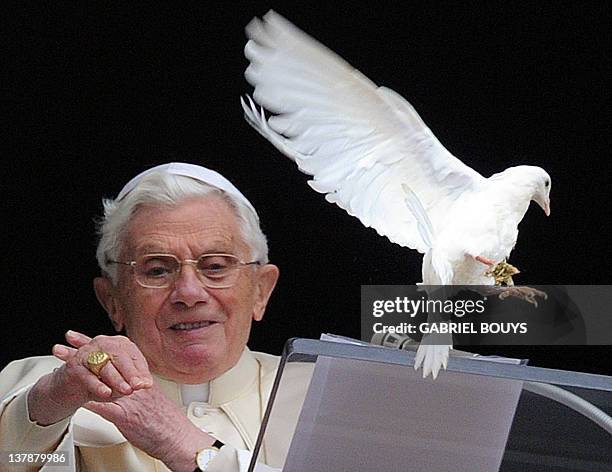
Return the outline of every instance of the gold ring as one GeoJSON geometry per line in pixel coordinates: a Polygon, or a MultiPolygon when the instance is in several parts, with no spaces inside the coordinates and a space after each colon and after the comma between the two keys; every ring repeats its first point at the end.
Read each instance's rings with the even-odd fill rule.
{"type": "Polygon", "coordinates": [[[100,377],[100,372],[107,363],[111,361],[111,357],[108,353],[101,351],[93,351],[88,354],[87,361],[87,366],[90,371],[98,377],[100,377]]]}

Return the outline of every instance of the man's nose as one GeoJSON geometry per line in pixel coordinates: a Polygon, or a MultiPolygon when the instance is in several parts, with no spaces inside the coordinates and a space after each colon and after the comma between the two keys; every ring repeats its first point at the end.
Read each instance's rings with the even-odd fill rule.
{"type": "Polygon", "coordinates": [[[181,303],[189,307],[193,306],[199,302],[205,302],[209,299],[210,295],[207,288],[203,284],[195,267],[189,263],[183,263],[176,274],[171,296],[170,301],[173,303],[181,303]]]}

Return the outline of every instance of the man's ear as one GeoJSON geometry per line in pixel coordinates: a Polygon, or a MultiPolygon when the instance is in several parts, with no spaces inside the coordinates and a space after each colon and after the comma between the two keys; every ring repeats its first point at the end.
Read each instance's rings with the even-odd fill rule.
{"type": "Polygon", "coordinates": [[[119,308],[115,295],[115,289],[110,279],[106,277],[96,277],[94,280],[94,291],[99,302],[107,313],[116,331],[121,332],[124,327],[124,323],[122,311],[119,308]]]}
{"type": "Polygon", "coordinates": [[[279,271],[278,267],[272,264],[266,264],[257,270],[256,295],[253,312],[253,319],[256,321],[260,321],[263,317],[267,303],[276,284],[279,276],[279,271]]]}

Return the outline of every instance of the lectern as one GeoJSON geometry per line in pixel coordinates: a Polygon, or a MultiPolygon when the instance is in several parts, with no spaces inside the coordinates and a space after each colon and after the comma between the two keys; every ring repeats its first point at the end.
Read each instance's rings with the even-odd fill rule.
{"type": "Polygon", "coordinates": [[[436,380],[421,378],[421,372],[413,369],[415,353],[382,347],[295,338],[286,343],[249,469],[253,471],[258,457],[265,452],[266,433],[287,420],[275,412],[275,402],[281,401],[285,378],[283,374],[289,363],[313,364],[310,383],[283,467],[284,472],[377,471],[489,472],[548,471],[612,471],[612,377],[542,368],[463,357],[451,357],[447,368],[436,380]]]}

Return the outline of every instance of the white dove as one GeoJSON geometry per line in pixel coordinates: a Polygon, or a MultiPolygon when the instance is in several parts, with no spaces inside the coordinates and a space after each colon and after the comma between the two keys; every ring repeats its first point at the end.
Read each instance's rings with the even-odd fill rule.
{"type": "MultiPolygon", "coordinates": [[[[438,140],[407,101],[389,88],[379,87],[333,52],[300,30],[274,11],[269,11],[262,19],[254,18],[246,28],[248,39],[244,52],[250,63],[244,75],[254,89],[254,100],[275,115],[267,119],[249,96],[249,104],[241,100],[247,121],[285,155],[294,160],[301,171],[314,177],[308,183],[316,191],[391,241],[423,253],[422,276],[424,285],[493,285],[500,282],[491,275],[492,269],[515,269],[504,262],[516,243],[519,224],[533,199],[549,215],[551,178],[542,168],[531,166],[515,166],[486,178],[454,157],[438,140]]],[[[419,346],[415,368],[422,363],[424,378],[431,372],[435,378],[440,368],[446,366],[451,340],[447,346],[419,346]]],[[[499,287],[499,290],[520,290],[513,287],[499,287]]],[[[511,284],[511,270],[504,279],[511,284]]]]}

